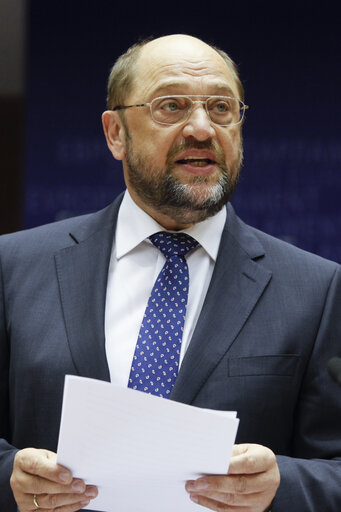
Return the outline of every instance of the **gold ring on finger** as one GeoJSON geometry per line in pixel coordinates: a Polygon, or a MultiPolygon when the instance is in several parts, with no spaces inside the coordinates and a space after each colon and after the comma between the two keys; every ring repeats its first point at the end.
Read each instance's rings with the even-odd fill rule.
{"type": "Polygon", "coordinates": [[[38,509],[40,508],[38,503],[37,500],[37,496],[35,493],[33,496],[33,502],[36,508],[38,509]]]}

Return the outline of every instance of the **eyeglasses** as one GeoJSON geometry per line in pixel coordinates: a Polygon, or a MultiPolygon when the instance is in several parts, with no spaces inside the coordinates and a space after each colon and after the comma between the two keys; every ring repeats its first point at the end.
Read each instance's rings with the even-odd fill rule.
{"type": "Polygon", "coordinates": [[[189,118],[193,110],[195,104],[202,104],[205,108],[207,114],[212,122],[220,126],[233,126],[242,122],[244,117],[245,111],[249,107],[240,100],[232,97],[220,96],[190,95],[191,96],[174,95],[172,96],[165,96],[154,98],[151,102],[133,105],[123,106],[117,106],[113,108],[114,111],[137,107],[149,107],[152,119],[157,123],[164,125],[173,125],[186,122],[189,118]],[[205,98],[205,100],[193,99],[191,98],[205,98]]]}

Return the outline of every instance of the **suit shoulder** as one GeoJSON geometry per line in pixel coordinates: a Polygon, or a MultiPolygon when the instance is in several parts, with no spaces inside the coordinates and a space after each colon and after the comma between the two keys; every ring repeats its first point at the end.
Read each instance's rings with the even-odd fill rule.
{"type": "Polygon", "coordinates": [[[113,205],[110,205],[104,209],[97,212],[70,218],[10,234],[0,236],[0,255],[10,257],[19,253],[21,256],[30,255],[31,258],[36,253],[49,253],[54,252],[72,245],[76,242],[80,242],[88,237],[102,227],[106,223],[111,221],[110,211],[113,205]]]}
{"type": "Polygon", "coordinates": [[[34,247],[38,243],[41,249],[45,245],[58,247],[58,246],[62,247],[66,244],[70,242],[69,232],[76,226],[87,220],[92,214],[81,216],[67,219],[16,232],[14,233],[3,235],[0,238],[0,248],[5,250],[13,248],[19,248],[22,246],[34,247]]]}
{"type": "Polygon", "coordinates": [[[275,237],[245,223],[235,212],[231,204],[228,204],[228,212],[226,225],[227,230],[234,240],[250,258],[272,269],[283,268],[287,269],[301,267],[315,271],[319,270],[333,273],[341,266],[337,263],[326,259],[322,257],[299,248],[281,239],[275,237]]]}
{"type": "Polygon", "coordinates": [[[315,274],[333,275],[338,269],[340,272],[340,266],[338,263],[309,252],[280,239],[252,227],[249,227],[260,242],[264,248],[265,252],[264,261],[268,263],[275,268],[280,268],[287,271],[291,269],[291,273],[297,273],[303,271],[305,275],[310,273],[315,274]]]}

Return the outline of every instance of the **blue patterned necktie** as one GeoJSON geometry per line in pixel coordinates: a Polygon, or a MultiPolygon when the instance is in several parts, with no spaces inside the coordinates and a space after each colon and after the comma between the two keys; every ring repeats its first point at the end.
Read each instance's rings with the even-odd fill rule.
{"type": "Polygon", "coordinates": [[[128,386],[132,388],[163,397],[168,398],[174,385],[178,373],[179,359],[186,311],[189,283],[188,267],[185,257],[187,253],[197,246],[198,242],[185,233],[177,233],[159,232],[149,237],[151,241],[163,254],[166,258],[166,262],[156,280],[150,295],[138,337],[131,369],[128,386]]]}

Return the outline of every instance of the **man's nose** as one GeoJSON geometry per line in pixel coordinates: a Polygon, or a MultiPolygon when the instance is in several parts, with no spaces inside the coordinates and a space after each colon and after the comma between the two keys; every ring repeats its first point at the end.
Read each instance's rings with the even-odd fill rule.
{"type": "Polygon", "coordinates": [[[215,131],[213,127],[204,105],[201,103],[196,103],[193,107],[193,109],[188,119],[184,125],[183,130],[183,136],[187,137],[191,136],[201,141],[206,140],[211,138],[215,135],[215,131]]]}

